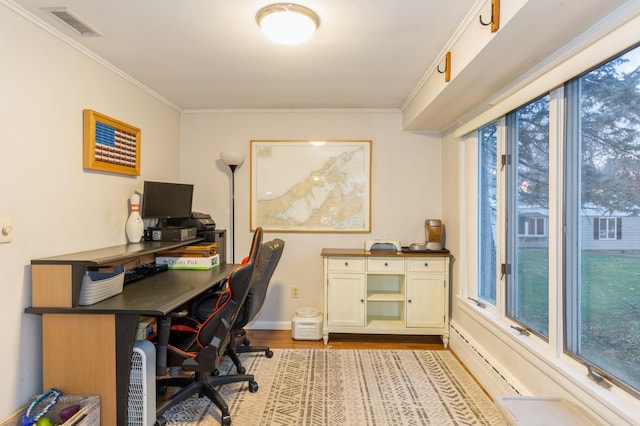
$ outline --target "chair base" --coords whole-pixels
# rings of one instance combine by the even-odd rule
[[[242,353],[252,353],[263,352],[267,358],[273,357],[273,353],[269,347],[265,346],[250,346],[250,340],[247,338],[245,329],[234,330],[232,335],[233,339],[231,344],[228,346],[234,350],[228,351],[228,354],[234,363],[239,374],[243,374],[247,371],[242,365],[238,355]]]
[[[266,357],[269,358],[273,357],[273,352],[269,347],[265,346],[239,346],[235,347],[235,352],[239,354],[243,353],[264,352]]]
[[[221,425],[231,425],[231,419],[228,406],[220,394],[215,388],[221,385],[246,381],[250,392],[255,393],[258,389],[258,385],[253,375],[238,374],[234,375],[212,376],[207,373],[196,373],[195,377],[175,377],[159,379],[157,382],[158,388],[167,387],[181,387],[182,389],[175,394],[156,409],[156,425],[161,426],[167,424],[163,414],[171,408],[183,402],[194,395],[205,396],[214,403],[221,413]]]
[[[239,330],[235,330],[233,336],[233,340],[231,345],[237,353],[264,352],[267,357],[270,358],[273,356],[273,353],[268,346],[251,346],[251,343],[246,334],[246,329],[241,329]]]

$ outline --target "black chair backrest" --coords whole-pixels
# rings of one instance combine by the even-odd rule
[[[220,357],[222,356],[230,340],[230,335],[231,327],[235,320],[247,296],[261,246],[263,235],[263,231],[260,227],[255,230],[250,254],[247,262],[239,266],[231,272],[228,278],[227,285],[227,293],[221,296],[221,303],[207,319],[203,323],[198,331],[197,337],[197,341],[200,346],[204,347],[211,344],[217,347]]]
[[[264,302],[270,281],[282,255],[285,243],[282,239],[275,239],[263,244],[258,259],[251,285],[243,307],[233,328],[238,329],[242,328],[248,323],[254,319],[260,311]]]

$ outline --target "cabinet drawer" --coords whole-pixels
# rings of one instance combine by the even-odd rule
[[[376,258],[369,257],[367,260],[367,272],[383,272],[404,273],[404,260],[401,258]]]
[[[328,257],[328,271],[335,272],[364,272],[365,268],[364,258],[352,257]]]
[[[408,272],[437,272],[441,273],[445,271],[445,263],[444,259],[428,258],[415,258],[413,259],[406,259]]]

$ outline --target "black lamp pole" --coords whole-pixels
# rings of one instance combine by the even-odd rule
[[[246,155],[241,152],[223,152],[219,154],[222,162],[230,168],[232,174],[231,181],[231,245],[232,263],[235,263],[235,172],[238,166],[242,164]]]
[[[231,228],[232,234],[231,241],[232,263],[235,264],[235,247],[234,249],[235,241],[235,171],[238,165],[229,165],[232,174],[231,183],[231,194],[232,198],[231,211]]]

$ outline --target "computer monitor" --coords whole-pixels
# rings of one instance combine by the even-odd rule
[[[141,215],[143,219],[158,219],[157,227],[166,227],[169,219],[190,217],[192,209],[193,189],[193,185],[176,183],[145,181],[142,198]]]

